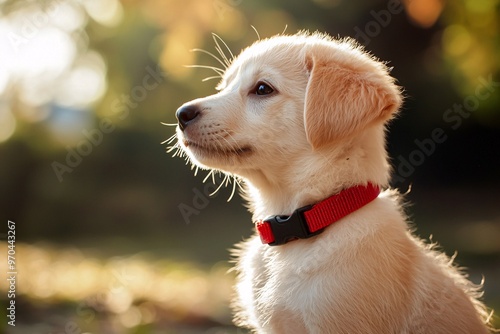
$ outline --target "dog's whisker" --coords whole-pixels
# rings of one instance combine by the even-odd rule
[[[178,156],[182,158],[183,157],[187,158],[186,154],[185,153],[180,146],[178,142],[171,146],[168,146],[166,152],[169,153],[175,150],[175,151],[172,156],[173,157],[174,157]]]
[[[209,178],[214,171],[215,170],[210,170],[209,172],[205,177],[202,182],[203,183],[205,183]]]
[[[161,144],[165,144],[165,143],[169,144],[176,139],[177,134],[174,133],[172,136],[165,140],[166,141],[161,142]]]
[[[242,192],[245,192],[245,188],[243,188],[242,183],[244,181],[239,178],[240,177],[234,176],[234,178],[239,188]]]
[[[231,50],[222,38],[218,35],[214,33],[212,33],[213,37],[213,39],[216,45],[216,49],[220,54],[223,58],[227,65],[228,66],[230,65],[231,61],[234,57],[234,56]],[[230,58],[227,57],[223,51],[218,41],[216,40],[219,40],[225,47],[229,53],[230,57]]]
[[[261,40],[260,34],[259,33],[254,25],[251,25],[252,30],[253,29],[256,34],[259,41]]]
[[[160,122],[160,124],[167,126],[175,126],[173,127],[177,126],[177,123],[168,123]]]
[[[204,68],[213,70],[215,72],[220,75],[221,79],[224,72],[224,70],[220,68],[214,66],[206,65],[185,65],[185,67],[192,68]]]
[[[202,79],[202,82],[204,82],[215,79],[221,79],[221,76],[212,76]]]
[[[228,51],[231,57],[232,60],[234,58],[234,54],[233,53],[227,44],[219,35],[215,34],[213,35],[218,38],[221,41]]]
[[[212,173],[212,183],[215,185],[216,184],[215,179],[215,173]]]
[[[173,144],[175,145],[169,146],[167,147],[166,152],[169,153],[175,150],[176,152],[172,155],[175,156],[176,156],[179,149],[177,146],[177,144]]]
[[[494,310],[492,309],[489,313],[485,320],[487,322],[485,323],[490,323],[492,320],[494,316]]]
[[[233,186],[232,187],[231,193],[228,199],[227,198],[227,202],[230,202],[233,197],[235,193],[235,187],[236,187],[234,182],[229,182],[232,183]]]
[[[288,27],[288,24],[285,24],[285,27],[282,33],[280,34],[283,35],[284,35]]]
[[[190,50],[196,52],[201,52],[206,54],[210,56],[216,60],[222,65],[224,69],[227,69],[227,64],[223,62],[220,58],[213,54],[213,53],[203,49],[199,49],[198,48]]]
[[[177,139],[177,137],[175,136],[173,137],[166,142],[167,144],[171,144],[173,142],[175,142],[173,141]]]
[[[236,192],[236,190],[237,184],[239,188],[239,183],[236,177],[237,176],[232,175],[232,181],[231,183],[233,184],[231,193],[228,199],[227,198],[227,202],[230,202]]]
[[[184,152],[180,147],[178,147],[174,154],[174,157],[177,156],[180,158],[184,158],[184,162],[185,161],[187,162],[188,159],[186,154]],[[187,166],[187,163],[186,164]]]
[[[228,66],[230,65],[230,61],[225,54],[218,44],[217,44],[216,48],[215,46],[216,51],[220,54],[224,61],[227,65]]]
[[[230,184],[233,184],[232,190],[230,195],[228,199],[227,198],[228,203],[233,197],[236,192],[236,185],[241,188],[236,176],[219,171],[211,170],[205,177],[203,181],[204,182],[206,182],[209,177],[212,177],[212,183],[217,187],[214,191],[209,194],[209,196],[214,196],[222,187],[226,187]],[[215,174],[216,172],[219,177],[219,175],[223,176],[222,180],[219,181],[221,182],[217,182],[215,178]]]
[[[228,187],[229,184],[231,184],[231,175],[227,174],[226,173],[223,182],[224,186],[227,187]],[[228,203],[231,200],[234,194],[234,185],[231,193],[227,201]]]
[[[224,184],[222,181],[213,192],[209,194],[209,196],[213,196],[214,195],[221,189]]]

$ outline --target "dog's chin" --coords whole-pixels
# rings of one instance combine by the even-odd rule
[[[234,147],[227,147],[204,145],[190,140],[184,139],[181,146],[185,152],[187,152],[193,162],[203,168],[231,169],[231,167],[236,167],[246,158],[253,154],[253,148],[249,145],[241,145]]]

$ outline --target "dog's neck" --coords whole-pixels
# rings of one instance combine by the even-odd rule
[[[351,139],[340,146],[325,147],[317,150],[308,150],[307,154],[301,153],[296,155],[294,159],[286,161],[279,169],[273,168],[273,172],[264,168],[260,170],[254,170],[243,175],[247,186],[245,198],[248,202],[254,220],[261,219],[270,215],[289,214],[296,209],[305,205],[316,203],[348,187],[369,182],[383,187],[388,184],[390,167],[387,162],[385,147],[384,131],[382,126],[375,126],[366,130],[364,134]]]

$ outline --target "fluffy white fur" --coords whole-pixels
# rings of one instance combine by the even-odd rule
[[[246,197],[255,222],[270,215],[289,214],[297,208],[318,202],[346,188],[371,182],[385,189],[388,185],[390,171],[385,148],[385,125],[397,112],[402,102],[400,90],[394,83],[385,64],[375,59],[350,40],[335,40],[325,35],[302,33],[292,36],[278,36],[256,42],[233,60],[223,75],[216,94],[189,102],[182,107],[197,109],[198,115],[177,129],[178,143],[196,165],[225,172],[240,177],[246,185]],[[262,244],[257,235],[243,242],[236,253],[238,278],[234,303],[236,323],[260,333],[304,334],[309,333],[488,333],[488,312],[478,299],[480,290],[452,265],[452,260],[412,235],[395,191],[387,190],[374,201],[327,228],[324,233],[306,240],[298,240],[274,247]],[[274,90],[270,95],[257,95],[256,90],[263,82]]]

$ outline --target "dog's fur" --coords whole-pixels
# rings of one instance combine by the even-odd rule
[[[216,94],[189,102],[182,107],[195,108],[198,116],[177,129],[178,143],[196,165],[222,171],[240,177],[246,185],[246,197],[255,222],[270,215],[286,215],[305,205],[316,203],[351,186],[371,183],[388,188],[390,169],[385,148],[385,124],[397,113],[402,101],[401,93],[385,64],[366,53],[353,40],[335,40],[323,34],[300,33],[292,36],[278,36],[257,42],[234,59],[223,75]],[[320,235],[274,247],[262,244],[257,235],[240,244],[237,254],[237,297],[234,302],[236,323],[260,333],[304,334],[347,333],[488,333],[488,312],[478,299],[481,289],[471,283],[452,264],[452,260],[412,235],[395,191],[386,190],[374,201],[330,226]],[[256,95],[256,89],[261,83],[267,83],[275,91],[268,95]]]

